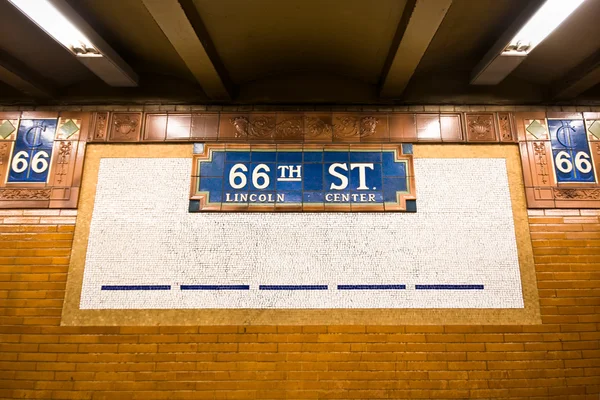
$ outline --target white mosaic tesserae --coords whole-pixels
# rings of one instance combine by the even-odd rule
[[[101,160],[89,238],[80,307],[84,309],[303,308],[523,308],[523,302],[515,235],[505,159],[414,159],[417,196],[417,213],[188,213],[191,159],[106,158]],[[244,290],[181,290],[186,287],[238,287]],[[289,285],[305,285],[326,290],[280,290]],[[164,290],[119,290],[136,285],[160,288]],[[267,284],[276,290],[260,290]]]

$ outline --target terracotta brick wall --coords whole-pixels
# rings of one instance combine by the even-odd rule
[[[0,211],[0,357],[0,398],[87,399],[141,399],[242,398],[257,399],[280,398],[429,398],[598,399],[600,395],[600,210],[531,210],[530,218],[543,324],[530,326],[365,326],[159,327],[59,327],[74,226],[74,211],[31,211]]]

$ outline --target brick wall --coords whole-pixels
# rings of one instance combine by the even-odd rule
[[[331,326],[111,327],[59,327],[74,224],[74,211],[30,211],[0,211],[0,329],[0,398],[87,399],[139,399],[244,398],[257,399],[280,398],[457,398],[599,399],[600,392],[600,210],[531,210],[530,218],[543,324],[520,326]]]

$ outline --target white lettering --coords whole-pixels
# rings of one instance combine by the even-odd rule
[[[230,197],[230,193],[226,193],[226,202],[228,202],[232,201]]]
[[[360,196],[360,201],[362,202],[366,202],[367,200],[367,195],[363,193],[361,193]]]
[[[294,166],[289,166],[290,179],[291,178],[301,178],[301,165],[298,165]],[[297,176],[294,176],[295,175]]]
[[[360,169],[359,170],[359,185],[357,189],[360,190],[366,190],[370,189],[366,186],[366,168],[368,168],[372,170],[374,169],[374,164],[372,163],[351,163],[350,165],[350,169],[352,170],[356,168]]]
[[[287,171],[290,167],[289,166],[281,165],[282,166],[277,166],[277,168],[280,172],[280,177],[285,178],[286,176],[286,169]]]
[[[358,199],[359,194],[352,194],[352,200],[353,202],[357,202],[357,197]]]
[[[284,202],[284,194],[277,194],[277,202]]]
[[[340,180],[340,185],[331,182],[330,189],[341,190],[345,189],[348,185],[348,178],[335,170],[338,168],[340,168],[346,171],[348,171],[347,165],[344,163],[333,163],[329,168],[329,173]]]
[[[257,197],[257,195],[255,194],[250,194],[249,199],[251,202],[255,202]]]
[[[258,198],[259,201],[261,202],[265,202],[267,200],[267,196],[264,194],[260,194]]]
[[[326,201],[330,202],[333,201],[333,195],[331,193],[327,193],[325,196]]]
[[[341,197],[342,201],[347,202],[349,201],[349,194],[342,194]]]
[[[334,196],[334,200],[335,202],[339,202],[340,200],[340,195],[339,193],[335,193]]]
[[[248,200],[248,194],[239,194],[239,201],[240,201],[244,202]],[[238,196],[238,194],[236,194],[236,199]]]
[[[369,200],[367,201],[371,202],[375,202],[375,194],[368,194]]]

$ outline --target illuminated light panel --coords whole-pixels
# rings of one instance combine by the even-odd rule
[[[99,51],[85,35],[58,10],[47,0],[8,0],[18,9],[48,34],[74,54],[79,57],[102,57]]]
[[[513,55],[522,56],[528,54],[549,35],[581,5],[586,0],[547,0],[541,7],[521,29],[504,49],[502,55],[512,56]]]

